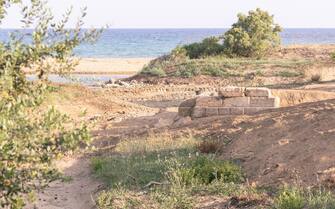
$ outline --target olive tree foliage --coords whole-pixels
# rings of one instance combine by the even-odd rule
[[[238,20],[223,36],[224,45],[225,51],[228,55],[233,56],[254,57],[259,58],[263,56],[271,50],[276,47],[280,45],[280,37],[281,27],[274,23],[274,18],[267,12],[260,9],[256,9],[255,11],[250,11],[248,15],[240,14],[238,16]]]
[[[12,33],[9,40],[5,42],[0,42],[0,208],[18,209],[23,207],[27,199],[33,191],[53,180],[57,172],[51,165],[52,160],[68,152],[76,150],[80,144],[85,145],[90,141],[88,129],[84,124],[74,124],[70,119],[53,108],[47,109],[43,103],[45,95],[50,88],[46,80],[47,75],[51,72],[64,75],[73,70],[77,63],[72,54],[73,49],[81,43],[95,40],[101,31],[97,30],[82,30],[83,20],[86,14],[85,8],[74,29],[65,29],[71,15],[71,9],[65,12],[61,20],[56,21],[48,7],[46,2],[38,0],[32,0],[24,3],[18,0],[0,0],[0,24],[6,16],[6,11],[11,5],[16,4],[22,8],[22,20],[23,28],[35,28],[31,30],[22,30]],[[33,69],[39,79],[34,82],[27,81],[23,69]]]

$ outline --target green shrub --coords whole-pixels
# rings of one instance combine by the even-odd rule
[[[297,188],[293,188],[285,187],[280,193],[278,197],[275,200],[275,208],[278,209],[302,209],[305,207],[306,203],[303,191]]]
[[[209,56],[213,56],[218,55],[223,53],[223,48],[222,44],[219,43],[219,38],[215,37],[210,37],[203,40],[203,41],[199,43],[195,43],[183,46],[183,47],[186,51],[189,58],[194,59],[196,59]]]
[[[209,184],[213,182],[215,180],[220,180],[227,183],[232,183],[230,182],[238,183],[242,182],[243,178],[243,176],[240,168],[234,164],[229,162],[215,159],[212,158],[207,156],[200,156],[196,158],[191,162],[190,169],[194,170],[194,178],[198,179],[201,182],[205,184]]]
[[[25,204],[24,200],[37,189],[45,185],[60,175],[50,163],[64,154],[77,150],[80,145],[86,145],[90,140],[89,132],[86,125],[75,125],[69,118],[53,108],[48,108],[42,105],[46,94],[51,90],[45,81],[49,72],[65,75],[75,68],[76,63],[71,56],[73,49],[83,42],[95,37],[98,33],[88,30],[84,33],[81,28],[83,24],[82,19],[86,14],[84,10],[76,29],[66,30],[65,25],[68,21],[71,12],[66,13],[61,21],[55,21],[45,1],[33,0],[35,1],[3,1],[0,5],[0,21],[1,23],[10,4],[15,3],[30,2],[29,6],[23,5],[22,20],[25,28],[35,28],[32,33],[20,32],[11,35],[8,41],[0,43],[0,151],[0,208],[21,209]],[[21,70],[25,67],[36,70],[38,81],[30,82],[26,80],[26,74]],[[24,42],[25,38],[32,42]]]
[[[232,25],[232,28],[225,33],[223,37],[224,41],[223,45],[226,53],[231,56],[255,57],[259,58],[263,56],[275,47],[279,46],[280,42],[280,33],[281,29],[278,25],[274,23],[273,17],[266,12],[256,8],[256,11],[250,11],[248,15],[240,14],[238,16],[238,22]]]
[[[183,47],[177,46],[179,47],[177,47],[171,51],[169,59],[171,60],[169,61],[179,62],[183,62],[187,60],[188,59],[189,59],[187,52],[187,50]]]
[[[141,74],[143,74],[153,76],[162,77],[166,76],[166,75],[165,71],[161,68],[159,67],[155,67],[151,68],[147,66],[146,67],[145,66],[141,72]]]

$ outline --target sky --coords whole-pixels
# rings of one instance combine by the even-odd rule
[[[110,28],[226,28],[231,26],[236,20],[237,13],[244,12],[258,8],[266,10],[275,16],[275,21],[285,28],[335,28],[335,0],[233,0],[48,0],[50,6],[56,17],[60,17],[63,12],[72,5],[74,9],[72,20],[76,20],[81,7],[88,6],[88,14],[85,20],[85,27],[100,27],[108,24]],[[20,28],[20,13],[18,8],[14,7],[9,10],[8,16],[0,27],[3,28]],[[70,21],[69,27],[74,26],[74,21]]]

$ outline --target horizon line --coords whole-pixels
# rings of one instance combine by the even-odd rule
[[[116,30],[123,29],[127,30],[128,29],[132,30],[137,29],[149,30],[152,29],[229,29],[232,27],[117,27],[113,28],[111,27],[109,28],[105,28],[105,30]],[[281,27],[284,29],[335,29],[335,25],[334,27]],[[6,27],[0,27],[0,31],[1,29],[8,30],[27,30],[25,29],[31,30],[35,28],[24,28]],[[103,27],[84,27],[80,29],[103,29]],[[68,29],[76,29],[74,28],[65,28]]]

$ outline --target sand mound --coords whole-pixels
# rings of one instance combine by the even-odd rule
[[[196,120],[186,127],[193,130],[200,135],[206,135],[211,137],[218,138],[227,144],[222,151],[223,157],[237,161],[241,164],[251,182],[257,182],[261,185],[268,185],[284,183],[290,183],[300,181],[304,184],[311,185],[317,184],[319,180],[326,184],[330,184],[335,183],[335,100],[329,100],[321,102],[310,103],[289,107],[266,111],[258,115],[250,116],[226,117]]]

